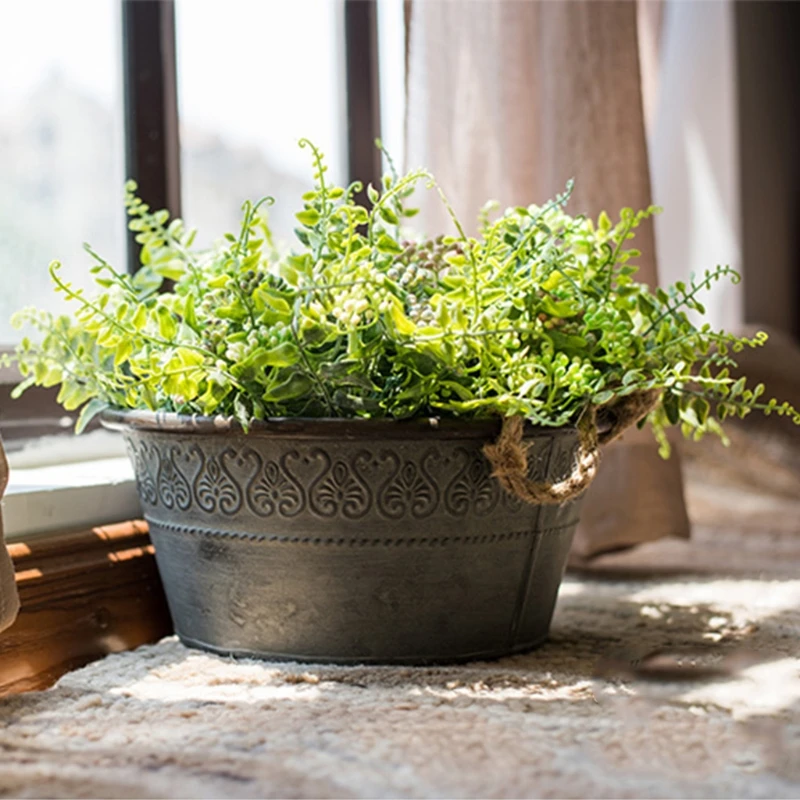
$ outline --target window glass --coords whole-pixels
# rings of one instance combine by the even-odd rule
[[[62,301],[52,292],[48,272],[50,260],[62,260],[64,277],[78,285],[89,285],[91,260],[81,245],[86,240],[109,261],[124,270],[125,220],[122,199],[124,177],[119,4],[105,0],[27,0],[0,3],[0,268],[3,277],[0,295],[0,344],[12,344],[22,336],[9,325],[10,314],[27,304],[56,310]]]
[[[343,3],[338,0],[176,0],[179,111],[181,124],[183,215],[189,225],[199,229],[197,244],[206,245],[226,232],[237,229],[242,201],[271,194],[277,201],[267,212],[278,243],[293,244],[294,213],[300,209],[300,195],[314,183],[310,152],[297,146],[299,138],[308,138],[324,152],[329,166],[328,176],[337,183],[346,180],[346,127],[344,120]]]
[[[405,48],[406,44],[404,10],[404,0],[378,0],[378,31],[379,77],[381,117],[381,136],[384,146],[397,167],[404,171],[409,165],[405,165]],[[384,163],[384,170],[388,171],[388,165]]]

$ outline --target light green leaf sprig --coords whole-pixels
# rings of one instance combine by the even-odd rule
[[[244,203],[239,233],[227,233],[210,249],[196,248],[194,231],[138,199],[134,182],[127,183],[124,202],[141,249],[141,270],[129,277],[88,247],[96,291],[77,289],[64,279],[57,261],[49,267],[55,289],[73,304],[71,317],[25,309],[14,316],[14,324],[34,329],[18,346],[16,356],[23,377],[16,394],[33,385],[60,386],[59,399],[67,409],[80,409],[79,430],[105,408],[161,410],[187,414],[232,416],[247,428],[252,420],[270,417],[349,417],[401,419],[418,416],[477,418],[520,414],[539,426],[573,425],[589,408],[609,405],[637,391],[661,390],[661,401],[649,418],[664,455],[669,454],[665,429],[676,424],[686,437],[723,436],[723,419],[757,410],[800,418],[791,405],[763,398],[765,390],[734,374],[736,352],[765,343],[765,334],[748,339],[692,323],[687,312],[705,313],[700,296],[718,279],[739,280],[731,268],[720,266],[689,282],[653,291],[635,280],[639,252],[629,245],[638,227],[658,209],[623,209],[616,224],[603,212],[596,221],[564,211],[572,187],[548,203],[508,209],[494,218],[490,203],[481,212],[478,235],[468,236],[432,176],[421,168],[399,176],[393,165],[378,187],[368,186],[364,205],[354,200],[362,185],[331,186],[322,152],[305,139],[300,143],[312,153],[315,184],[297,212],[296,247],[277,255],[265,212],[272,199]],[[455,234],[426,239],[405,228],[418,209],[407,205],[416,190],[437,191],[454,223]]]

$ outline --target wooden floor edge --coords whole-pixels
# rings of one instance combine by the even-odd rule
[[[140,519],[125,522],[16,541],[7,546],[15,569],[21,604],[20,613],[15,623],[0,635],[0,696],[48,687],[66,672],[112,652],[127,650],[155,641],[172,632],[172,624],[158,573],[146,523]]]

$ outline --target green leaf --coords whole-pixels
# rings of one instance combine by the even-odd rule
[[[141,331],[145,328],[147,321],[147,307],[143,304],[137,305],[137,307],[132,318],[131,323],[134,328],[137,332]]]
[[[416,326],[406,315],[401,303],[394,297],[389,309],[389,320],[397,334],[404,335],[408,335],[413,334],[416,330]]]
[[[245,433],[248,432],[250,425],[250,413],[241,396],[237,395],[234,399],[234,417],[240,424]]]
[[[196,350],[184,347],[180,347],[175,350],[174,357],[177,359],[181,367],[188,367],[199,366],[203,364],[205,359],[204,355]]]
[[[741,377],[731,386],[730,393],[730,397],[736,397],[740,395],[743,391],[745,387],[746,383],[746,377]]]
[[[261,286],[254,291],[253,298],[255,305],[257,311],[263,311],[267,305],[279,314],[288,318],[291,316],[292,308],[290,304],[280,292],[265,286]]]
[[[377,248],[381,253],[394,254],[399,254],[404,250],[396,241],[386,234],[382,234],[378,239],[376,243]]]
[[[313,381],[308,375],[300,373],[294,373],[289,379],[272,388],[265,391],[262,396],[263,400],[270,403],[279,402],[284,402],[298,398],[303,396],[310,392],[314,385]]]
[[[347,360],[320,365],[319,375],[323,380],[338,384],[357,387],[373,392],[376,388],[372,381],[365,375],[357,370],[363,366],[361,361],[351,360]]]
[[[240,322],[248,317],[248,313],[246,308],[240,304],[237,303],[217,308],[215,313],[218,318],[224,320],[231,320],[236,322]]]
[[[257,351],[251,356],[254,365],[258,368],[262,368],[266,366],[283,367],[294,365],[300,360],[300,353],[298,348],[293,342],[284,342],[270,349]]]
[[[127,337],[120,340],[116,348],[114,358],[114,367],[117,368],[128,359],[133,350],[133,343],[130,338]]]
[[[381,411],[381,406],[379,402],[374,399],[349,394],[341,389],[337,389],[334,393],[332,398],[334,405],[342,409],[351,411],[373,413]]]
[[[63,382],[56,399],[67,411],[75,410],[87,400],[91,396],[89,391],[84,387],[71,380]]]
[[[444,260],[449,264],[453,266],[460,267],[466,266],[469,263],[467,257],[460,253],[448,253],[444,256]]]
[[[710,405],[706,399],[702,397],[698,397],[694,399],[693,407],[698,421],[701,426],[705,425],[709,415]]]
[[[311,319],[304,319],[300,325],[299,336],[304,345],[319,345],[330,339],[335,338],[336,334],[336,329],[332,326],[326,326],[314,323]]]
[[[542,289],[548,292],[551,292],[557,288],[564,280],[564,274],[559,270],[553,270],[545,281],[541,285]]]
[[[544,311],[553,317],[566,319],[574,316],[581,311],[580,303],[574,300],[568,300],[556,301],[548,297],[544,297],[541,302],[541,306]]]
[[[662,399],[662,404],[668,420],[671,425],[675,425],[679,422],[680,416],[680,410],[678,398],[673,392],[665,392]]]
[[[156,312],[159,334],[164,340],[172,341],[177,331],[177,324],[171,312],[164,306],[158,306]]]
[[[646,294],[639,294],[637,297],[637,304],[641,313],[649,317],[655,312],[656,308],[651,298]]]
[[[296,213],[295,216],[299,222],[309,228],[313,227],[320,221],[320,214],[316,209],[310,208],[303,211]]]
[[[155,272],[165,278],[175,281],[179,280],[184,274],[186,270],[186,266],[184,262],[178,259],[173,259],[164,264],[158,264],[153,267]]]
[[[369,217],[367,210],[359,206],[360,207],[351,208],[351,213],[353,218],[353,222],[357,225],[364,225],[368,223]]]
[[[183,317],[185,321],[193,330],[198,331],[198,325],[195,312],[194,301],[194,295],[188,295],[184,303],[183,313]]]
[[[397,215],[392,209],[384,205],[380,207],[379,213],[382,218],[388,223],[393,225],[397,225],[399,221]]]
[[[110,407],[109,403],[103,399],[97,397],[92,399],[82,407],[76,422],[75,429],[76,434],[82,433],[91,421],[99,414]]]
[[[34,375],[30,375],[14,387],[10,395],[12,399],[18,399],[24,392],[24,391],[32,386],[36,383],[36,379]]]
[[[633,369],[635,370],[630,370],[623,375],[622,382],[623,386],[627,386],[640,380],[642,376],[641,370],[637,370]]]
[[[468,389],[468,388],[457,382],[448,380],[441,380],[437,384],[444,389],[448,389],[458,396],[459,399],[463,401],[468,401],[474,399],[474,393]]]
[[[599,406],[607,403],[614,398],[614,392],[610,390],[605,390],[596,394],[592,398],[592,403]]]
[[[46,388],[51,388],[61,383],[64,377],[64,373],[60,364],[51,364],[41,383],[42,386]]]

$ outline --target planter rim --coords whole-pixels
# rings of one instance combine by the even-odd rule
[[[101,425],[109,429],[204,435],[238,434],[256,437],[344,439],[378,437],[389,439],[452,438],[474,439],[479,438],[494,439],[500,434],[501,418],[474,420],[428,417],[405,420],[349,418],[271,418],[253,421],[246,435],[240,423],[232,417],[192,415],[184,415],[173,412],[156,412],[141,410],[107,409],[100,414]],[[576,436],[578,431],[573,427],[545,427],[526,424],[525,435],[532,437],[539,435],[555,436]]]

